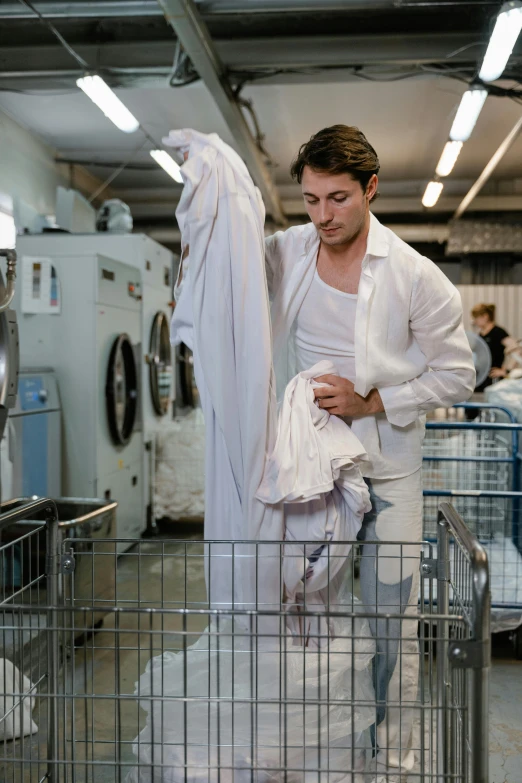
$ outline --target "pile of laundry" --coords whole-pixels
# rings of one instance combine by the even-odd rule
[[[202,520],[204,515],[204,468],[205,428],[203,415],[200,408],[196,408],[185,415],[163,425],[156,439],[156,466],[154,488],[154,501],[155,515],[157,519],[167,518],[171,520]]]

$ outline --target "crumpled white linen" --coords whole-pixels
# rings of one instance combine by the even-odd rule
[[[29,695],[33,687],[29,679],[8,659],[0,658],[0,741],[9,740],[36,733],[38,729],[37,725],[32,719],[32,710],[35,705],[35,693],[31,698]]]
[[[349,541],[355,540],[365,513],[371,509],[369,490],[362,476],[361,466],[368,458],[363,446],[344,421],[316,404],[313,389],[322,385],[314,379],[327,374],[339,375],[331,361],[322,361],[293,378],[287,386],[278,417],[277,439],[272,453],[267,460],[264,475],[256,497],[267,503],[285,502],[285,541],[283,571],[286,604],[304,605],[318,609],[337,605],[335,578],[345,563],[351,548]],[[299,632],[295,626],[293,632]]]
[[[257,651],[257,618],[251,617],[252,627],[246,630],[229,619],[214,622],[186,652],[186,666],[183,655],[169,652],[150,660],[136,688],[140,706],[148,712],[147,724],[133,748],[141,763],[128,774],[127,783],[197,783],[217,780],[218,767],[222,783],[353,783],[360,778],[347,770],[364,771],[367,741],[365,733],[375,720],[373,688],[369,665],[374,654],[374,644],[367,619],[356,616],[352,619],[334,617],[332,624],[333,637],[327,647],[299,645],[281,629],[283,639],[288,639],[284,654],[277,643]]]
[[[185,415],[164,424],[156,437],[156,468],[154,486],[154,505],[156,518],[166,517],[172,520],[202,519],[204,515],[204,468],[205,430],[203,414],[200,408],[195,408]]]
[[[361,463],[367,461],[367,455],[363,446],[345,422],[337,416],[331,416],[326,409],[317,407],[313,389],[327,385],[314,380],[326,374],[340,375],[332,362],[324,360],[295,376],[287,385],[278,417],[277,436],[274,448],[266,463],[263,479],[256,496],[266,504],[303,502],[314,499],[332,490],[335,484],[351,488],[354,498],[358,490],[360,495],[354,509],[358,515],[369,510],[369,493],[360,471]]]

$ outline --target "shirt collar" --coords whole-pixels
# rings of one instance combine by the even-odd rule
[[[366,255],[368,256],[380,258],[388,256],[389,252],[389,241],[387,229],[382,225],[374,215],[370,212],[370,226],[367,243],[367,248]]]
[[[387,256],[389,252],[389,240],[387,230],[371,212],[370,214],[370,225],[367,243],[366,255],[378,258]],[[304,243],[304,253],[307,255],[314,246],[318,246],[319,242],[319,235],[313,223],[308,223],[303,227]]]

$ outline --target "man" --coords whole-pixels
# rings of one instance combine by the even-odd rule
[[[266,239],[267,280],[271,297],[274,338],[274,363],[280,397],[289,379],[324,358],[333,361],[341,376],[322,376],[324,386],[315,390],[318,406],[346,419],[365,447],[370,459],[365,475],[370,486],[373,510],[365,516],[360,541],[406,542],[409,546],[362,544],[361,581],[362,601],[369,612],[415,614],[418,600],[420,545],[422,529],[421,451],[425,412],[469,399],[475,385],[475,374],[471,352],[462,324],[462,309],[458,292],[437,267],[380,224],[370,211],[370,203],[377,197],[379,162],[376,152],[358,128],[338,125],[320,131],[302,146],[292,168],[292,177],[300,183],[310,224],[293,227]],[[374,781],[393,783],[404,779],[414,763],[412,732],[419,663],[416,621],[375,620],[371,623],[377,646],[375,663],[376,715]]]

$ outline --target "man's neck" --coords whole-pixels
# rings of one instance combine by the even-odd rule
[[[320,249],[321,255],[331,263],[336,266],[349,267],[356,263],[361,263],[366,253],[370,224],[370,213],[368,212],[364,225],[360,232],[348,242],[344,244],[331,246],[321,242]]]

